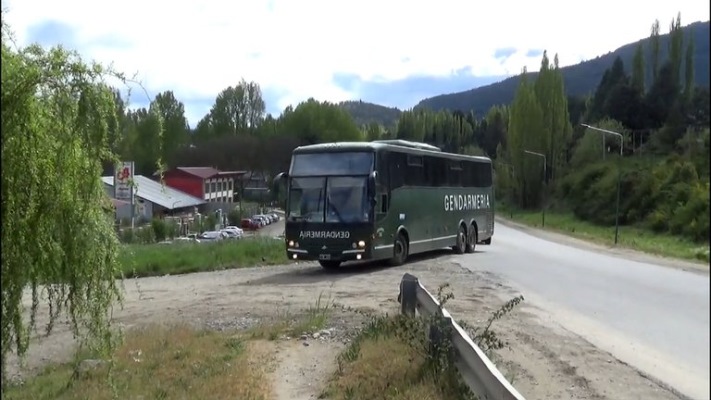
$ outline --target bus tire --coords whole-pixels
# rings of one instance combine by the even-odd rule
[[[408,254],[408,245],[407,241],[402,233],[398,233],[393,248],[393,256],[390,261],[390,264],[394,266],[398,266],[402,265],[406,262]]]
[[[331,270],[339,268],[341,263],[340,261],[319,260],[319,263],[324,269]]]
[[[462,254],[466,251],[466,247],[468,242],[468,236],[465,227],[462,225],[460,225],[458,231],[455,247],[453,245],[453,249],[456,254]]]
[[[466,253],[470,254],[475,252],[476,245],[478,237],[477,230],[475,225],[471,225],[470,228],[470,234],[468,235],[467,242],[465,250],[465,254]]]
[[[491,236],[490,238],[487,239],[482,242],[485,245],[490,245],[492,240]]]

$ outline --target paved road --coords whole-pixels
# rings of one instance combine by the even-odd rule
[[[500,274],[525,295],[526,302],[540,309],[542,318],[553,318],[566,328],[579,334],[600,348],[693,399],[709,399],[710,331],[710,282],[708,274],[693,272],[628,259],[613,255],[551,242],[497,222],[492,246],[478,246],[476,254],[459,256],[455,259],[463,266],[472,270],[484,270]]]

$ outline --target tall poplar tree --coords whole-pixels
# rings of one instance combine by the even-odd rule
[[[514,99],[510,108],[508,134],[508,146],[509,158],[516,172],[515,185],[519,194],[518,202],[521,207],[535,207],[540,205],[540,196],[542,188],[541,170],[542,166],[541,160],[534,160],[532,155],[525,154],[525,150],[546,153],[544,140],[545,130],[543,111],[536,96],[534,84],[528,81],[525,68],[524,70]]]

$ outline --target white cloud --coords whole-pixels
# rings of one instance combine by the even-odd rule
[[[332,80],[333,73],[354,73],[362,79],[399,79],[414,75],[445,75],[467,66],[477,76],[515,74],[525,66],[530,70],[538,70],[540,57],[525,57],[529,49],[547,49],[550,54],[558,53],[562,65],[575,64],[582,58],[590,59],[648,35],[651,23],[658,18],[664,34],[672,18],[680,11],[683,24],[709,19],[708,4],[697,0],[638,2],[600,0],[596,2],[560,1],[516,1],[476,2],[468,0],[440,0],[433,2],[355,0],[207,0],[201,3],[187,0],[127,0],[116,3],[81,0],[8,0],[5,4],[9,12],[4,15],[22,44],[27,44],[27,27],[51,20],[69,25],[76,30],[78,50],[85,56],[113,64],[120,70],[130,73],[137,71],[151,92],[172,89],[180,99],[213,98],[222,89],[238,82],[241,77],[283,94],[278,101],[278,109],[312,96],[322,100],[338,101],[359,96],[337,87]],[[519,50],[502,63],[493,56],[497,48],[513,47]]]

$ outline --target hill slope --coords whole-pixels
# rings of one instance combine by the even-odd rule
[[[339,106],[350,114],[359,126],[365,125],[374,122],[387,127],[394,127],[401,114],[401,110],[398,109],[361,101],[346,101],[339,103]]]
[[[449,109],[467,111],[472,110],[479,116],[483,115],[494,105],[511,103],[520,80],[520,74],[493,84],[458,93],[445,94],[422,100],[414,108],[427,108],[435,110]],[[567,95],[584,95],[594,92],[606,69],[612,65],[616,57],[620,56],[628,72],[631,65],[638,42],[634,42],[621,47],[614,51],[590,60],[574,65],[561,68]],[[695,50],[694,56],[695,78],[697,85],[709,87],[709,33],[710,21],[691,24],[683,28],[685,41],[689,36],[693,37]],[[651,81],[651,72],[648,67],[651,63],[649,37],[641,40],[643,44],[647,60],[646,65],[648,85]],[[667,58],[669,34],[660,35],[660,60]],[[526,74],[531,78],[535,78],[537,71]],[[554,54],[549,54],[551,60]]]

